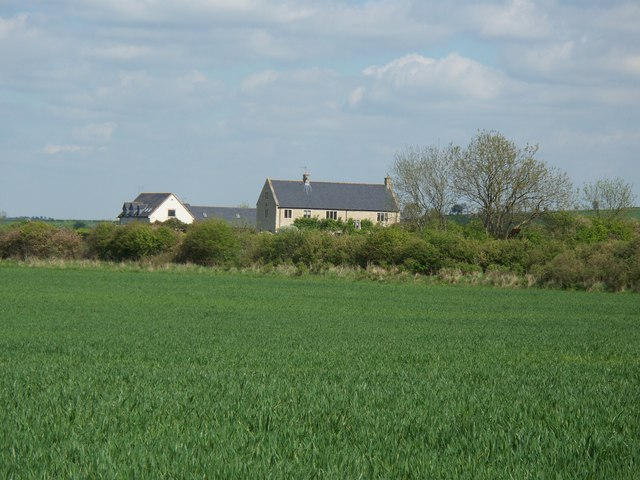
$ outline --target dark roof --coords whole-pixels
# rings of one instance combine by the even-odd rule
[[[362,184],[350,183],[310,182],[310,191],[305,190],[305,184],[301,181],[270,180],[278,203],[281,208],[285,207],[304,209],[323,209],[395,212],[399,210],[397,203],[391,191],[383,184]]]
[[[251,227],[256,227],[256,208],[226,207],[194,206],[187,204],[185,206],[187,207],[194,217],[196,221],[202,221],[211,218],[218,218],[223,220],[232,225]]]
[[[162,204],[172,193],[142,193],[132,202],[125,202],[121,212],[118,216],[119,218],[126,217],[141,217],[146,218]]]

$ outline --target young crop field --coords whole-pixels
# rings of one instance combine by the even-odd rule
[[[496,478],[621,479],[640,478],[640,299],[639,295],[507,289],[348,280],[305,276],[298,278],[194,270],[153,272],[99,268],[37,268],[0,263],[0,478]]]

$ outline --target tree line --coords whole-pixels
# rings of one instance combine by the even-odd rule
[[[546,213],[572,209],[581,199],[586,208],[618,217],[624,210],[633,206],[634,198],[631,185],[621,179],[602,179],[584,186],[581,192],[577,192],[567,174],[536,158],[538,145],[518,146],[496,131],[479,131],[464,148],[453,144],[445,146],[408,147],[397,153],[392,168],[395,187],[402,205],[403,218],[421,229],[429,223],[445,229],[449,213],[461,213],[469,207],[482,223],[487,233],[495,238],[505,238],[518,233],[526,226]]]
[[[488,234],[482,221],[476,218],[462,223],[448,218],[446,228],[428,225],[420,229],[404,225],[387,227],[371,224],[357,230],[348,222],[322,220],[301,222],[276,234],[235,228],[218,219],[186,225],[173,221],[163,224],[134,223],[122,226],[103,222],[93,227],[74,230],[37,221],[17,223],[0,229],[0,258],[23,261],[33,259],[87,260],[106,262],[134,262],[155,267],[175,263],[189,264],[265,272],[286,270],[292,274],[346,272],[356,278],[429,277],[436,281],[481,283],[611,291],[632,290],[640,292],[640,223],[636,220],[578,215],[568,212],[554,212],[545,215],[513,238],[497,239]]]

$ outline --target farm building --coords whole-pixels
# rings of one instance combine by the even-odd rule
[[[400,210],[390,177],[386,177],[383,184],[340,183],[334,182],[311,182],[309,174],[305,173],[300,181],[266,179],[257,204],[257,217],[256,222],[258,230],[276,232],[281,228],[292,225],[297,218],[312,218],[342,220],[353,219],[357,226],[361,220],[367,220],[384,225],[394,224],[400,222]]]
[[[256,216],[256,210],[251,208],[194,206],[181,202],[176,195],[169,193],[140,193],[133,202],[124,202],[121,212],[118,216],[121,224],[125,224],[138,221],[149,223],[163,222],[173,218],[189,225],[195,221],[203,221],[213,218],[221,219],[234,226],[248,227],[255,228]]]

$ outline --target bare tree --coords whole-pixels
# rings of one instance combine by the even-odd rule
[[[626,210],[634,206],[635,198],[632,185],[621,178],[610,179],[604,178],[592,183],[583,185],[582,196],[585,203],[585,207],[593,209],[598,216],[602,212],[606,212],[607,216],[613,218],[619,216]]]
[[[548,210],[561,210],[570,205],[573,197],[573,188],[567,174],[548,167],[544,162],[534,158],[539,147],[529,145],[519,148],[500,133],[493,131],[480,131],[454,163],[453,176],[453,184],[459,195],[475,206],[487,232],[497,238],[505,238]]]
[[[396,154],[392,170],[395,188],[403,207],[403,216],[421,226],[430,220],[436,220],[442,229],[446,224],[446,215],[456,200],[451,181],[451,171],[455,159],[459,154],[460,148],[451,144],[442,149],[436,146],[408,147]]]

